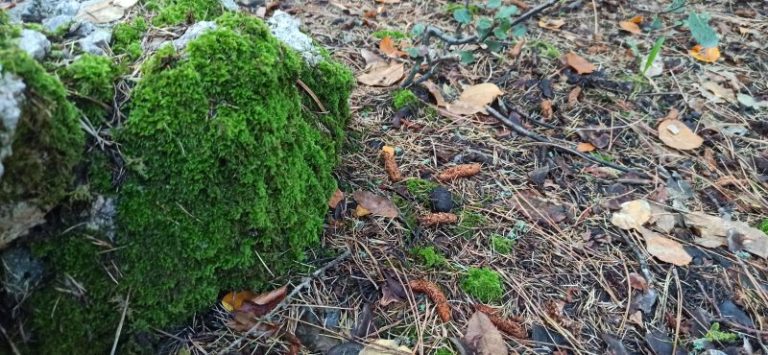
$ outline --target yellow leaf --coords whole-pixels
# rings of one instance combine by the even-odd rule
[[[249,300],[257,295],[250,291],[241,291],[239,292],[229,292],[222,298],[221,303],[222,307],[229,312],[236,310],[241,308],[244,301]]]
[[[703,62],[709,63],[713,63],[717,61],[720,57],[720,50],[716,47],[704,48],[700,45],[696,45],[689,50],[689,54],[696,59]]]

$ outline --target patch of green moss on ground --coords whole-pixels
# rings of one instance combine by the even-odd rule
[[[5,14],[0,13],[0,65],[3,73],[10,73],[22,79],[26,86],[22,114],[12,140],[12,154],[3,161],[5,170],[0,185],[0,201],[34,200],[46,209],[65,197],[72,184],[73,168],[79,160],[84,144],[84,135],[80,128],[76,110],[72,104],[68,102],[65,88],[57,78],[48,74],[41,65],[13,44],[13,40],[19,33],[18,28],[9,24]]]
[[[483,215],[478,213],[464,210],[460,215],[458,224],[455,229],[456,229],[457,234],[462,235],[466,238],[471,237],[476,229],[484,225],[488,222],[487,218]]]
[[[500,276],[497,272],[485,267],[481,268],[470,268],[467,274],[465,275],[461,284],[462,289],[471,296],[485,303],[489,303],[499,301],[504,296],[504,291]]]
[[[720,330],[720,324],[716,322],[711,325],[705,336],[706,339],[712,342],[725,343],[730,343],[739,340],[739,335],[734,333]]]
[[[157,26],[175,25],[215,19],[222,14],[222,6],[219,0],[154,0],[145,5],[150,9],[158,11],[156,16],[152,20],[153,24]]]
[[[388,37],[392,38],[394,40],[401,40],[409,38],[408,34],[398,30],[380,30],[373,32],[372,35],[374,38],[381,39]]]
[[[349,114],[347,101],[353,82],[352,74],[341,65],[325,61],[310,69],[298,55],[278,43],[261,21],[247,15],[226,14],[217,20],[219,27],[190,42],[184,55],[170,63],[152,68],[134,90],[130,116],[118,137],[124,153],[145,166],[145,175],[132,174],[123,187],[117,218],[125,238],[119,243],[125,287],[133,287],[131,327],[141,329],[178,324],[190,315],[211,305],[222,290],[246,288],[264,289],[272,281],[259,259],[263,260],[274,274],[283,275],[304,258],[304,250],[318,241],[328,198],[336,187],[331,171],[335,164]],[[329,112],[320,116],[302,108],[315,105],[311,97],[291,84],[299,78],[311,88]]]
[[[507,254],[511,252],[515,244],[516,240],[497,234],[491,235],[491,243],[492,249],[498,253]]]
[[[423,265],[429,268],[438,268],[447,265],[447,262],[445,258],[439,251],[435,250],[434,246],[427,246],[429,247],[417,248],[413,248],[412,253],[416,255]]]
[[[109,57],[87,54],[83,54],[70,64],[59,71],[59,75],[68,88],[74,92],[74,100],[86,116],[95,124],[104,119],[107,112],[106,108],[112,106],[114,91],[114,84],[119,75],[119,70]]]
[[[130,22],[117,24],[113,29],[113,42],[111,47],[114,53],[119,55],[121,54],[125,55],[128,61],[133,61],[139,58],[143,51],[141,44],[141,40],[148,27],[144,17],[138,17]]]
[[[765,233],[768,234],[768,219],[764,219],[759,225],[758,228]]]
[[[429,199],[429,195],[433,189],[439,186],[438,184],[432,181],[417,178],[413,178],[405,181],[407,191],[421,203],[426,203]]]
[[[394,108],[398,110],[403,108],[407,106],[413,105],[419,102],[419,100],[413,92],[408,89],[398,89],[393,95],[393,104]]]

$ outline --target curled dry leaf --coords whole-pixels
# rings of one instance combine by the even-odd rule
[[[709,63],[713,63],[717,61],[720,57],[720,50],[716,47],[704,48],[700,45],[696,45],[689,50],[689,54],[696,59],[703,62]]]
[[[541,115],[546,119],[551,119],[553,116],[553,110],[552,101],[548,99],[546,99],[541,101],[540,105],[541,111]]]
[[[340,189],[336,189],[334,193],[330,198],[328,202],[328,207],[332,209],[335,209],[338,204],[343,200],[345,195],[344,194]]]
[[[244,302],[256,296],[257,295],[250,291],[244,291],[234,292],[235,291],[227,293],[222,299],[221,302],[222,307],[229,312],[239,310]]]
[[[639,274],[634,272],[629,274],[629,282],[631,287],[639,290],[646,291],[648,288],[648,284],[645,278]]]
[[[444,322],[449,322],[452,318],[452,311],[445,295],[436,284],[426,280],[421,279],[419,280],[413,280],[408,283],[414,293],[423,293],[427,295],[433,303],[435,303],[437,312],[440,318]]]
[[[702,138],[696,134],[682,122],[678,120],[664,120],[659,124],[658,129],[659,139],[668,146],[680,150],[692,150],[701,146],[703,142]]]
[[[639,228],[651,218],[651,205],[645,200],[633,200],[621,204],[621,210],[612,214],[611,223],[619,228],[627,230]]]
[[[468,322],[466,331],[464,337],[464,342],[475,350],[475,354],[482,355],[508,355],[508,348],[497,328],[493,324],[488,316],[481,312],[475,312]]]
[[[595,151],[596,147],[592,144],[587,142],[582,142],[578,144],[576,148],[578,152],[590,152]]]
[[[648,253],[665,262],[680,266],[688,265],[692,260],[692,258],[684,249],[683,245],[671,239],[662,236],[657,233],[640,226],[637,230],[643,235],[646,242],[646,248]]]
[[[458,216],[452,213],[439,212],[441,213],[432,213],[418,218],[420,225],[426,227],[439,225],[446,224],[456,224],[458,220]]]
[[[388,199],[386,197],[377,195],[373,193],[365,191],[356,191],[353,196],[358,205],[358,209],[361,208],[368,212],[357,217],[363,216],[368,214],[372,214],[389,218],[396,218],[399,214],[397,207]],[[356,214],[357,216],[357,209]]]
[[[625,31],[635,34],[642,34],[642,31],[637,23],[630,21],[621,21],[619,24],[620,28]]]
[[[481,169],[481,164],[477,163],[472,163],[470,164],[464,164],[455,166],[444,170],[437,175],[437,180],[444,182],[454,180],[458,178],[464,178],[473,176],[479,173]]]
[[[394,58],[407,56],[407,53],[400,50],[396,47],[394,42],[391,37],[387,36],[382,39],[379,45],[381,52],[390,57]]]
[[[582,57],[573,52],[568,52],[564,57],[566,64],[575,70],[578,74],[588,74],[593,72],[596,70],[596,66],[588,61]]]
[[[491,104],[497,97],[503,93],[498,87],[498,86],[492,83],[485,83],[481,84],[475,85],[469,87],[462,93],[458,99],[452,103],[447,105],[446,108],[449,112],[459,115],[471,115],[480,112],[485,113],[485,106]]]
[[[510,50],[509,54],[511,58],[517,58],[520,54],[526,42],[525,38],[520,38],[517,42],[514,47]]]
[[[386,66],[379,66],[375,67],[368,72],[358,76],[357,80],[361,83],[369,86],[388,87],[398,82],[404,75],[404,64],[393,62]]]
[[[527,333],[523,325],[519,322],[515,320],[507,318],[504,318],[498,315],[498,311],[491,307],[481,304],[475,304],[475,310],[486,314],[494,325],[503,332],[511,336],[521,339],[527,338]]]
[[[551,30],[557,31],[566,23],[564,19],[556,19],[542,18],[538,23],[539,27]]]
[[[446,102],[442,94],[442,90],[432,81],[427,81],[421,84],[430,92],[430,94],[434,97],[437,107],[446,107]]]
[[[384,164],[385,170],[389,178],[392,182],[396,182],[401,181],[403,177],[395,159],[395,155],[394,148],[390,146],[386,146],[382,148],[381,153]]]

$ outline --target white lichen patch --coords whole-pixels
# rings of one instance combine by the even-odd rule
[[[277,10],[268,21],[271,32],[274,36],[291,48],[300,53],[308,64],[312,66],[324,60],[318,48],[313,43],[311,38],[300,31],[300,21],[287,13]]]

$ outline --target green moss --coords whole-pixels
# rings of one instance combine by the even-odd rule
[[[614,160],[615,159],[611,156],[607,154],[600,152],[595,152],[597,151],[589,153],[591,156],[599,160],[605,161],[608,162],[613,162]]]
[[[416,198],[419,202],[424,203],[428,202],[430,192],[435,188],[439,186],[437,183],[427,180],[415,178],[406,180],[406,188],[410,194]]]
[[[424,265],[429,268],[438,268],[447,265],[446,259],[440,252],[435,250],[436,249],[432,246],[421,248],[413,248],[412,253],[417,256]]]
[[[481,268],[470,268],[463,280],[461,285],[463,290],[472,296],[483,302],[488,303],[498,301],[503,297],[504,291],[500,276],[497,272],[485,267]]]
[[[491,243],[492,249],[498,253],[507,254],[511,252],[514,246],[516,241],[507,237],[496,234],[491,236]]]
[[[488,223],[487,219],[484,215],[474,212],[463,210],[459,217],[459,222],[456,228],[457,234],[462,235],[466,238],[471,237],[476,229]]]
[[[87,54],[83,54],[72,63],[59,71],[60,78],[74,94],[74,98],[77,105],[94,124],[104,119],[106,114],[106,108],[112,106],[114,91],[114,83],[119,75],[119,71],[109,57]]]
[[[382,39],[388,37],[392,38],[394,40],[401,40],[409,38],[408,34],[398,30],[379,30],[372,33],[372,36],[378,39]]]
[[[758,228],[765,233],[768,234],[768,219],[764,219],[759,225]]]
[[[222,14],[222,6],[219,0],[157,0],[149,3],[147,8],[158,10],[157,15],[151,20],[155,26],[176,25],[214,19]]]
[[[446,348],[440,348],[436,350],[434,354],[437,355],[452,355],[456,354],[452,351]]]
[[[395,195],[391,198],[393,202],[400,212],[400,214],[405,222],[408,229],[411,230],[418,226],[418,219],[413,205],[407,200],[399,196]]]
[[[531,42],[531,47],[541,49],[544,56],[550,59],[557,59],[561,57],[561,53],[559,49],[555,45],[551,43],[546,41],[537,40]]]
[[[143,51],[141,44],[141,40],[148,27],[144,17],[138,17],[131,22],[116,24],[113,30],[113,39],[112,48],[113,52],[119,55],[121,54],[125,55],[128,61],[133,61],[139,58]]]
[[[0,201],[15,201],[26,200],[47,209],[64,197],[71,186],[74,166],[79,161],[81,151],[84,146],[84,136],[79,126],[79,122],[75,108],[67,101],[65,88],[56,77],[49,75],[39,63],[17,48],[11,41],[19,32],[17,27],[8,24],[6,15],[0,13],[0,65],[3,73],[10,73],[22,79],[26,86],[22,114],[12,138],[12,154],[3,161],[5,170],[0,183]]]
[[[394,108],[398,110],[403,108],[409,106],[417,104],[420,100],[416,97],[414,93],[408,89],[398,89],[393,95],[393,104]]]
[[[711,342],[728,343],[737,341],[739,338],[738,334],[733,333],[729,332],[725,332],[720,330],[720,323],[715,322],[706,333],[705,338]]]

